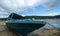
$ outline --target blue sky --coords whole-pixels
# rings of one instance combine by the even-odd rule
[[[23,16],[30,16],[34,15],[39,16],[49,16],[60,15],[60,3],[59,5],[60,1],[60,0],[0,0],[0,18],[8,17],[9,14],[13,13],[13,12]]]
[[[31,15],[42,16],[49,16],[60,15],[60,7],[55,8],[51,10],[47,10],[42,6],[38,6],[36,7],[35,8],[35,9],[28,8],[26,11],[22,12],[18,12],[18,14],[24,15],[28,16],[26,15],[31,16],[29,15],[33,16]]]

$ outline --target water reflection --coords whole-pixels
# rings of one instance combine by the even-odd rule
[[[49,23],[48,25],[47,23],[44,27],[49,28],[54,28],[51,26],[52,24],[54,27],[59,28],[60,28],[60,19],[40,19]],[[51,24],[50,26],[49,24]]]

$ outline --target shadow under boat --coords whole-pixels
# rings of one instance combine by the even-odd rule
[[[8,18],[7,22],[6,23],[7,28],[8,26],[9,31],[15,32],[17,35],[18,36],[20,36],[19,33],[23,35],[23,36],[27,36],[27,34],[35,30],[44,26],[45,26],[46,22],[38,20],[26,19],[25,18],[25,17],[19,15],[14,13],[12,13]]]

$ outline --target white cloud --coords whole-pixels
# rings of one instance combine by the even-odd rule
[[[47,0],[42,4],[47,10],[51,10],[57,7],[58,6],[60,6],[60,0]]]
[[[60,13],[57,13],[53,12],[55,13],[50,13],[47,15],[51,16],[60,15]]]
[[[0,18],[5,18],[9,16],[5,16],[1,15]]]
[[[8,17],[9,13],[5,12],[0,12],[0,18],[4,18]]]
[[[0,8],[0,12],[4,12],[5,11],[1,6]]]
[[[10,14],[6,12],[0,12],[0,15],[3,14],[1,15],[6,14]]]
[[[15,12],[16,10],[16,12],[19,11],[25,10],[27,8],[35,6],[41,1],[39,0],[0,0],[0,6],[6,10],[7,10]]]
[[[0,0],[0,7],[1,7],[7,11],[15,12],[22,11],[26,10],[27,8],[34,7],[40,5],[41,5],[47,8],[48,10],[54,8],[58,3],[59,5],[60,0]]]

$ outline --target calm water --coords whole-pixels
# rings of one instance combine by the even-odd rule
[[[60,19],[41,19],[52,24],[60,24]]]
[[[54,27],[59,28],[60,28],[60,19],[40,19],[47,22],[51,24],[51,25],[48,25],[48,24],[44,27],[51,27],[52,24]]]

